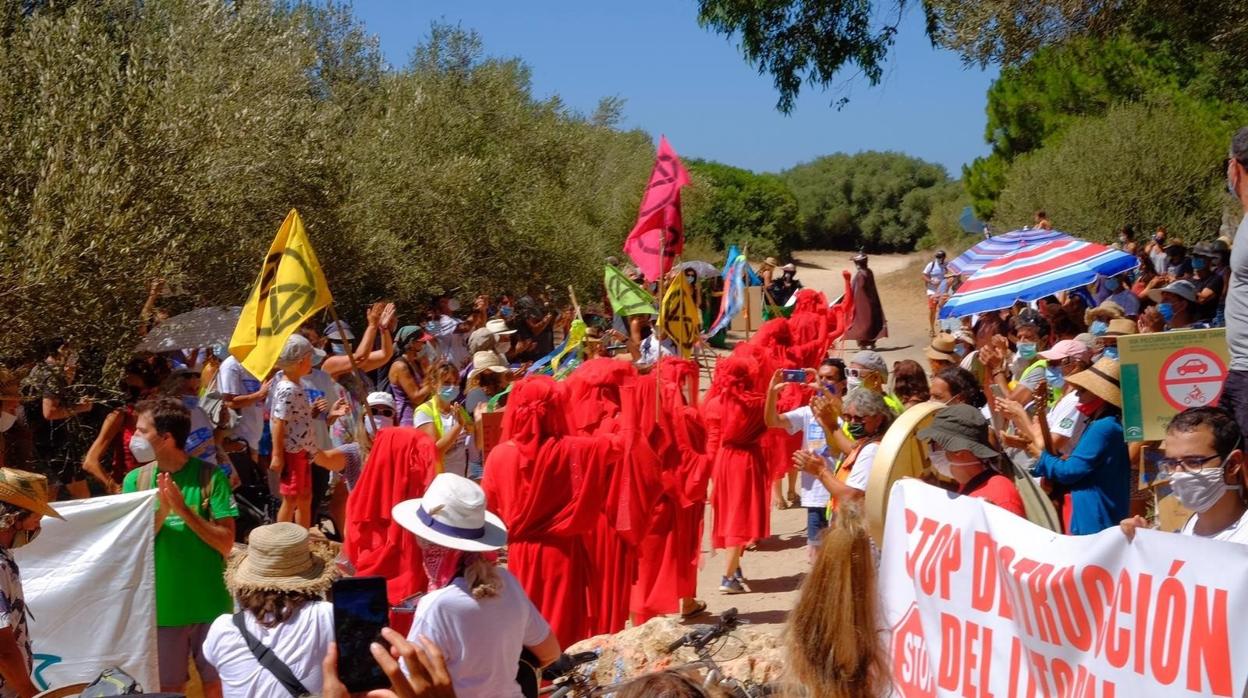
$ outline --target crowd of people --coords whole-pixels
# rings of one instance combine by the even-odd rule
[[[1027,487],[1044,493],[1063,533],[1082,536],[1118,526],[1128,537],[1147,525],[1148,481],[1161,479],[1191,516],[1178,533],[1248,544],[1248,482],[1242,449],[1248,414],[1248,247],[1217,239],[1185,246],[1162,229],[1143,246],[1127,227],[1118,245],[1141,260],[1138,269],[1073,290],[937,327],[935,315],[958,281],[940,251],[923,270],[931,334],[925,362],[887,361],[874,345],[888,330],[866,255],[860,254],[841,317],[822,292],[802,287],[793,268],[769,258],[759,267],[771,319],[716,360],[708,390],[699,388],[702,367],[661,336],[652,314],[614,317],[609,309],[560,303],[549,287],[534,287],[521,297],[478,295],[463,309],[454,294],[434,298],[417,323],[402,325],[394,303],[367,307],[359,335],[346,321],[307,325],[286,340],[271,375],[256,376],[220,345],[135,355],[112,390],[86,389],[79,382],[79,346],[65,339],[48,339],[28,357],[9,357],[0,380],[0,696],[34,696],[29,622],[13,551],[34,539],[59,500],[155,490],[155,597],[160,690],[183,693],[192,665],[206,696],[347,695],[339,676],[330,587],[342,575],[384,577],[391,624],[361,662],[376,662],[400,696],[520,696],[519,661],[540,670],[580,640],[668,614],[691,620],[707,611],[696,590],[704,530],[723,555],[720,594],[749,593],[752,546],[769,537],[775,507],[804,507],[810,565],[788,639],[794,681],[814,695],[878,695],[888,667],[856,628],[875,626],[874,554],[860,523],[861,507],[883,436],[899,414],[939,402],[930,425],[918,432],[933,484],[1034,520]],[[1221,407],[1188,408],[1173,418],[1162,443],[1126,442],[1118,342],[1125,335],[1224,326],[1232,359]],[[661,673],[630,685],[634,695],[702,695],[695,681]],[[1233,139],[1228,183],[1248,211],[1247,128]],[[557,369],[548,365],[576,320],[588,324],[580,346]],[[172,321],[159,307],[159,282],[142,310],[140,335]],[[717,290],[691,274],[689,280],[707,304]],[[843,357],[837,339],[859,343]],[[859,692],[835,693],[848,680]]]

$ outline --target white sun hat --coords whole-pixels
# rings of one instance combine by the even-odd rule
[[[496,318],[487,321],[485,328],[495,335],[498,336],[505,336],[513,334],[517,331],[509,327],[508,326],[505,320]]]
[[[422,498],[400,502],[392,510],[393,519],[404,528],[425,540],[444,547],[471,552],[485,552],[499,549],[507,542],[506,528],[498,516],[485,510],[485,493],[479,485],[464,477],[451,473],[442,473],[435,477]]]

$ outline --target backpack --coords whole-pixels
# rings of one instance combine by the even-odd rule
[[[200,464],[199,483],[201,493],[200,510],[200,515],[212,520],[210,504],[214,488],[213,470],[218,466],[193,458],[192,459]],[[136,491],[155,489],[156,485],[157,464],[153,462],[141,466],[136,477]]]
[[[141,694],[143,690],[142,686],[132,677],[119,668],[113,667],[102,672],[81,694],[81,698],[102,698],[115,696],[134,695]]]

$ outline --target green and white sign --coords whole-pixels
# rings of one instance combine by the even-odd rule
[[[1188,330],[1122,336],[1118,337],[1125,437],[1127,441],[1154,441],[1164,438],[1165,427],[1174,415],[1187,408],[1216,404],[1227,376],[1228,354],[1224,329]]]

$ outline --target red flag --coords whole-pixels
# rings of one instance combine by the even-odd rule
[[[690,183],[689,175],[665,137],[661,137],[656,159],[648,186],[643,197],[638,218],[623,247],[648,281],[654,281],[671,269],[674,258],[684,249],[683,225],[680,209],[680,188]]]

